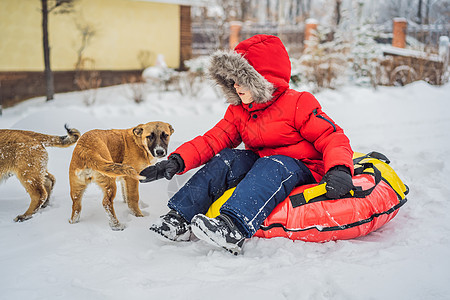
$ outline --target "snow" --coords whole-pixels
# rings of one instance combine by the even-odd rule
[[[319,24],[318,20],[317,20],[313,18],[309,18],[304,22],[307,24]]]
[[[407,22],[407,19],[405,18],[397,17],[392,19],[394,20],[392,21],[397,22]]]
[[[347,133],[356,152],[378,151],[385,154],[398,174],[411,190],[407,202],[392,221],[377,231],[359,239],[324,243],[308,243],[281,238],[269,239],[254,238],[245,242],[243,255],[235,256],[200,241],[172,243],[159,240],[147,229],[159,216],[167,212],[166,201],[193,173],[177,176],[172,181],[162,180],[140,185],[141,206],[145,216],[141,218],[133,217],[123,200],[119,188],[114,206],[119,220],[128,226],[123,232],[112,231],[102,206],[100,189],[93,185],[86,190],[79,224],[69,224],[71,209],[68,181],[68,167],[73,148],[49,148],[49,171],[56,176],[56,183],[49,206],[35,214],[33,218],[22,223],[13,222],[14,218],[25,211],[31,200],[15,177],[11,177],[0,185],[0,290],[3,299],[227,299],[234,297],[241,299],[450,299],[450,228],[449,173],[450,142],[449,135],[450,83],[440,88],[421,82],[416,82],[404,87],[380,87],[376,90],[348,85],[337,90],[326,90],[316,95],[326,111]],[[185,98],[174,92],[148,94],[144,103],[136,104],[131,100],[128,85],[99,89],[95,104],[85,107],[82,93],[57,94],[53,102],[46,104],[44,98],[36,98],[3,111],[0,121],[0,128],[28,129],[63,136],[65,122],[83,132],[95,128],[129,128],[148,121],[159,120],[171,123],[175,129],[169,151],[209,129],[223,116],[227,105],[208,87],[198,99]]]
[[[430,60],[430,61],[441,62],[442,60],[439,55],[424,52],[410,49],[399,48],[394,46],[384,45],[381,49],[381,51],[385,54],[391,54],[395,55],[411,57]]]

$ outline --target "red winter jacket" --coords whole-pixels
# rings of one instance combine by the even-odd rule
[[[212,55],[209,74],[223,90],[227,100],[230,104],[223,118],[211,129],[203,135],[185,143],[175,150],[183,158],[185,165],[184,173],[207,162],[215,155],[225,148],[236,148],[242,141],[247,149],[252,150],[261,157],[272,155],[285,155],[301,160],[311,171],[317,181],[332,167],[338,165],[346,165],[353,173],[352,150],[347,137],[341,128],[332,121],[321,109],[320,105],[313,95],[307,92],[298,92],[289,88],[291,65],[286,49],[278,37],[265,35],[257,35],[238,44],[233,51],[219,51]],[[248,105],[242,103],[233,86],[235,82],[250,89],[254,102]]]

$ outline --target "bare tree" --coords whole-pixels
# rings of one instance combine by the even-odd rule
[[[424,21],[424,24],[429,24],[430,16],[430,0],[427,0],[426,3],[426,9]]]
[[[44,62],[45,68],[46,90],[47,101],[53,100],[54,96],[54,80],[52,70],[51,71],[50,54],[49,38],[48,29],[48,15],[52,12],[64,13],[68,13],[72,11],[74,4],[76,0],[41,0],[42,23],[43,41]]]
[[[417,18],[418,24],[422,24],[422,0],[420,0],[418,1],[418,5]]]
[[[337,27],[340,23],[341,19],[341,10],[342,0],[335,0],[335,24]]]
[[[75,69],[77,70],[81,69],[82,65],[82,62],[84,58],[84,52],[86,48],[89,44],[91,40],[96,34],[97,31],[93,25],[83,22],[83,23],[76,21],[76,27],[79,32],[81,37],[81,41],[80,46],[77,51],[77,61],[75,65]]]

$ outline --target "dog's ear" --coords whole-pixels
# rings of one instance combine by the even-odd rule
[[[173,127],[169,124],[168,124],[170,132],[170,136],[171,135],[175,132],[174,131]]]
[[[140,137],[142,134],[143,130],[142,125],[139,125],[133,129],[133,132],[136,136]]]

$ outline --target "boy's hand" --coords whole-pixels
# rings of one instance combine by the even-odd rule
[[[332,168],[326,173],[320,183],[326,182],[327,197],[332,199],[336,199],[350,192],[354,187],[352,180],[351,172],[349,168],[343,165],[339,165]]]
[[[184,163],[180,155],[176,154],[172,154],[168,159],[157,163],[154,165],[146,168],[139,173],[147,178],[140,180],[141,183],[149,182],[163,178],[165,178],[169,180],[173,178],[174,175],[184,169]]]

